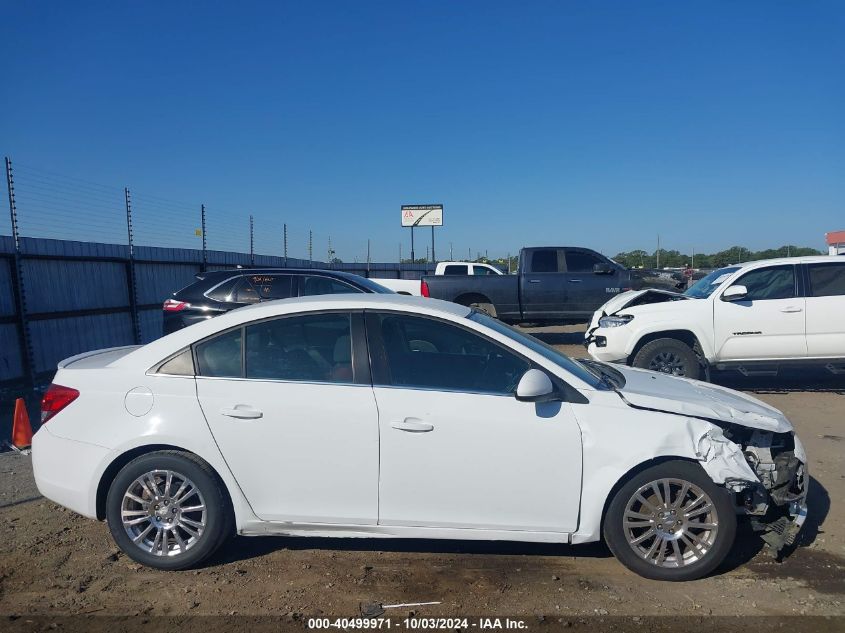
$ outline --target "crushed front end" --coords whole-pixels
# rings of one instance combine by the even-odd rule
[[[760,481],[730,480],[724,482],[735,494],[738,511],[749,516],[752,527],[768,545],[772,554],[776,557],[782,549],[793,544],[807,516],[807,497],[809,486],[806,455],[800,441],[793,432],[778,433],[731,424],[720,424],[725,437],[742,448],[743,456]]]

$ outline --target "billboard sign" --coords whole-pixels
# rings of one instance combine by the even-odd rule
[[[436,226],[443,226],[443,204],[435,204],[433,205],[401,205],[402,218],[401,225],[405,227]]]

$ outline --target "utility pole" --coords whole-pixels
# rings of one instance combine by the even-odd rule
[[[426,255],[425,259],[427,263],[429,260],[429,249],[427,245],[426,247]]]
[[[452,260],[453,258],[453,245],[451,241],[450,244],[450,249],[449,254],[450,252],[449,259]]]
[[[471,253],[471,249],[469,246],[468,248],[468,261],[472,261]]]
[[[330,268],[333,266],[334,252],[331,245],[331,238],[329,235],[328,242],[327,261],[328,263]]]
[[[409,228],[411,228],[411,260],[412,264],[415,263],[415,258],[414,237],[414,227],[413,225]]]
[[[656,267],[659,271],[660,267],[660,237],[658,233],[657,237],[657,241],[656,262]]]
[[[367,276],[369,277],[370,270],[371,254],[370,248],[371,246],[370,239],[368,239],[367,242]]]
[[[508,252],[507,259],[508,268],[507,269],[508,274],[511,274],[511,254],[512,253]]]

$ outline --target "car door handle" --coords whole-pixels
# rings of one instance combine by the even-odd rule
[[[531,279],[530,278],[529,283],[539,283],[542,281],[538,279]]]
[[[406,418],[403,420],[397,420],[392,422],[391,426],[396,429],[409,432],[414,432],[418,433],[423,432],[430,432],[434,428],[432,424],[425,423],[416,418]]]
[[[243,419],[258,419],[263,417],[263,412],[247,405],[238,404],[231,408],[225,408],[221,410],[221,414],[228,417]]]
[[[781,312],[786,313],[796,313],[801,312],[804,310],[800,307],[796,306],[788,306],[781,309]]]
[[[568,281],[571,283],[580,283],[583,281],[580,279],[569,279]]]

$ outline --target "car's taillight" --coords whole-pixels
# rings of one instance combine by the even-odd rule
[[[180,301],[173,299],[167,299],[163,304],[162,309],[166,312],[177,312],[182,310],[188,307],[191,307],[189,303]]]
[[[51,384],[43,397],[41,404],[41,424],[44,424],[76,399],[80,395],[78,390],[60,385],[55,384]]]
[[[426,297],[430,297],[430,293],[428,285],[423,279],[421,282],[421,296]]]

